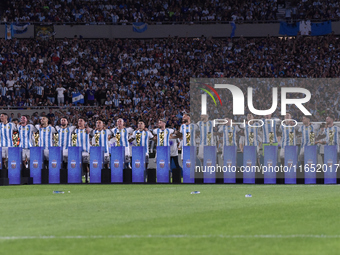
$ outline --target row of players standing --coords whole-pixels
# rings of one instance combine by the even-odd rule
[[[105,129],[105,120],[97,119],[95,129],[88,127],[85,118],[79,118],[77,127],[69,125],[67,116],[60,119],[60,125],[55,127],[49,125],[47,116],[40,116],[40,124],[36,125],[28,124],[28,120],[27,116],[22,116],[18,124],[8,122],[8,116],[5,112],[0,115],[0,145],[2,148],[2,157],[7,168],[8,154],[8,147],[13,147],[13,133],[17,132],[19,139],[18,146],[22,148],[22,157],[25,167],[30,159],[30,147],[35,146],[44,147],[44,163],[46,166],[49,159],[49,148],[55,145],[54,135],[58,133],[58,146],[62,147],[63,151],[63,159],[64,167],[66,167],[68,158],[68,147],[75,145],[82,148],[82,162],[84,172],[88,172],[90,147],[98,145],[105,148],[104,159],[104,163],[109,167],[111,148],[113,146],[125,146],[126,164],[130,161],[132,149],[130,144],[146,147],[146,161],[148,165],[149,153],[149,143],[151,139],[157,140],[157,146],[170,146],[171,140],[175,141],[179,138],[173,137],[177,131],[165,127],[167,122],[163,119],[159,120],[158,124],[159,128],[155,129],[151,132],[145,128],[145,123],[141,119],[138,123],[138,129],[134,130],[130,127],[125,127],[124,119],[118,119],[116,128],[110,129]],[[72,137],[74,133],[76,136],[75,144],[73,144]],[[36,134],[39,134],[37,142],[35,140]],[[175,166],[179,166],[177,161]],[[96,142],[96,137],[99,138]]]
[[[197,141],[199,147],[198,154],[198,159],[203,160],[203,147],[209,145],[215,145],[220,148],[226,146],[237,146],[242,153],[244,146],[257,146],[257,156],[259,156],[261,147],[263,153],[265,145],[276,145],[280,147],[280,156],[281,162],[283,162],[285,153],[285,147],[290,145],[294,146],[298,145],[299,139],[300,149],[298,160],[303,163],[304,155],[304,147],[311,145],[320,145],[321,149],[319,154],[323,154],[323,145],[335,145],[339,154],[339,137],[340,127],[336,126],[334,122],[334,116],[330,115],[326,117],[326,123],[311,123],[311,116],[304,116],[301,123],[293,120],[291,115],[287,113],[283,121],[274,117],[273,119],[271,115],[266,115],[264,119],[255,119],[250,112],[247,116],[247,120],[240,124],[233,123],[232,119],[228,118],[224,120],[225,125],[216,125],[216,122],[208,120],[208,115],[201,115],[201,120],[197,124],[191,124],[191,130],[195,128],[197,132],[192,132],[192,134],[199,133],[200,135]],[[222,142],[214,134],[214,125],[218,127],[215,130],[223,134]],[[183,139],[183,145],[187,145],[185,139]]]
[[[189,114],[183,115],[183,123],[178,132],[170,128],[166,128],[166,120],[162,119],[158,121],[158,128],[151,132],[146,129],[143,121],[138,121],[138,129],[134,130],[129,127],[125,127],[123,119],[117,119],[117,128],[109,129],[105,129],[105,120],[97,120],[95,129],[88,128],[85,118],[78,118],[78,127],[69,125],[67,116],[60,119],[60,126],[54,127],[48,124],[48,119],[45,115],[40,118],[40,124],[36,125],[28,124],[28,119],[23,115],[18,125],[8,122],[8,117],[6,113],[2,113],[0,117],[1,122],[0,127],[0,138],[2,150],[2,158],[6,160],[8,157],[8,147],[13,146],[12,136],[14,131],[18,131],[20,140],[19,146],[23,148],[22,152],[24,161],[28,161],[30,157],[29,148],[36,145],[34,139],[34,134],[39,132],[39,138],[37,146],[44,147],[44,160],[48,161],[49,155],[49,147],[54,146],[53,135],[58,133],[59,137],[58,146],[63,147],[63,161],[67,163],[68,153],[68,147],[72,145],[72,134],[77,134],[76,146],[82,147],[82,153],[83,165],[88,168],[90,147],[96,143],[95,138],[95,134],[99,134],[99,146],[105,147],[105,163],[109,164],[109,157],[111,146],[124,146],[127,158],[126,163],[131,155],[131,148],[130,143],[137,145],[146,146],[146,162],[148,162],[149,148],[148,149],[150,139],[155,139],[157,142],[157,146],[171,146],[171,140],[178,139],[182,139],[181,146],[192,145],[198,145],[198,159],[203,160],[203,148],[207,145],[219,145],[218,139],[214,134],[214,126],[213,121],[208,120],[208,115],[202,115],[201,120],[197,124],[191,123]],[[334,125],[334,117],[329,115],[326,119],[326,127],[319,124],[311,124],[309,116],[304,116],[302,120],[302,124],[296,124],[288,113],[285,117],[284,125],[283,126],[280,119],[273,119],[268,114],[263,121],[263,126],[255,121],[252,114],[247,114],[247,120],[244,125],[240,125],[232,124],[231,119],[227,119],[227,124],[218,126],[218,132],[223,133],[222,146],[228,146],[233,145],[238,146],[242,152],[243,147],[249,145],[257,146],[258,152],[261,146],[267,144],[280,145],[281,149],[280,154],[282,160],[284,157],[284,147],[288,145],[297,145],[297,136],[301,135],[301,148],[299,156],[299,161],[303,161],[304,146],[313,144],[332,145],[338,145],[338,135],[340,128]]]

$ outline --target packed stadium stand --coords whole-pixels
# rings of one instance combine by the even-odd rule
[[[0,107],[13,109],[10,120],[20,116],[19,109],[27,109],[26,114],[30,115],[30,123],[37,124],[41,112],[50,113],[50,123],[55,126],[62,116],[69,115],[71,123],[75,125],[80,116],[86,116],[89,126],[94,127],[98,118],[108,120],[107,127],[114,128],[117,118],[123,118],[128,126],[136,128],[139,119],[143,119],[149,128],[155,127],[159,118],[167,119],[167,126],[178,129],[182,122],[183,114],[190,112],[190,78],[338,78],[340,74],[338,65],[340,54],[338,39],[333,33],[325,36],[268,37],[254,38],[248,37],[228,38],[201,37],[189,38],[170,36],[166,38],[142,39],[84,39],[80,37],[48,40],[24,39],[0,40]],[[163,23],[208,22],[244,22],[271,21],[276,22],[280,20],[294,21],[307,18],[313,20],[339,20],[339,10],[337,1],[210,1],[156,1],[152,2],[142,1],[134,3],[129,1],[39,1],[8,1],[1,4],[1,21],[6,22],[20,22],[64,24],[121,24],[135,22]],[[339,93],[335,88],[326,90],[325,85],[310,89],[318,91],[313,99],[306,107],[313,115],[312,121],[324,121],[329,113],[329,104],[337,105]],[[230,115],[229,108],[218,107],[216,111]],[[301,113],[292,111],[292,116],[300,121],[302,117]],[[257,92],[261,97],[265,97],[267,92],[265,87]],[[84,99],[73,102],[74,95],[79,95]],[[335,118],[339,120],[340,112],[336,107]],[[265,108],[262,102],[257,102],[256,107]]]
[[[130,1],[82,1],[78,0],[74,1],[45,1],[35,0],[33,1],[10,1],[6,3],[2,21],[6,22],[10,21],[33,22],[54,22],[58,23],[69,22],[73,22],[93,24],[125,24],[128,22],[140,22],[138,21],[159,23],[168,22],[210,22],[236,20],[240,21],[267,20],[275,20],[278,7],[277,1],[271,1],[259,0],[250,2],[244,1],[183,1],[140,1],[136,2]]]
[[[102,106],[106,118],[120,116],[132,123],[139,118],[146,118],[156,120],[160,117],[168,117],[171,125],[178,126],[183,112],[189,112],[189,77],[204,78],[224,77],[231,78],[251,77],[256,78],[321,78],[340,77],[338,63],[340,55],[339,47],[335,35],[323,37],[300,37],[285,39],[272,37],[264,38],[215,39],[209,38],[175,38],[144,40],[99,40],[69,39],[37,42],[33,39],[25,39],[10,41],[1,40],[0,88],[1,92],[0,106],[30,107],[43,106],[67,106],[72,104],[72,93],[81,93],[84,97],[84,103],[78,103],[78,106]],[[338,93],[331,93],[320,90],[319,95],[330,103],[337,102]],[[327,106],[319,107],[318,119],[323,119]],[[84,109],[83,113],[89,116],[96,115],[97,111],[88,112]],[[71,113],[76,120],[79,113]],[[310,110],[314,110],[315,105],[309,105]]]

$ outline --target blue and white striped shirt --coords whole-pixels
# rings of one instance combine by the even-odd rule
[[[92,146],[95,146],[95,134],[99,133],[100,134],[99,139],[99,146],[105,148],[105,153],[109,153],[109,136],[112,135],[111,131],[108,129],[104,129],[106,130],[100,130],[102,131],[97,130],[93,130],[91,135],[93,136],[92,141]]]
[[[327,145],[334,145],[339,145],[338,140],[338,136],[339,136],[338,132],[340,131],[339,127],[333,125],[332,127],[329,127],[325,129],[326,135],[326,139]],[[330,137],[330,132],[333,132],[333,140],[332,144],[331,144]]]
[[[39,142],[38,146],[45,148],[43,149],[48,149],[49,147],[53,147],[53,134],[57,133],[56,132],[55,128],[51,126],[43,127],[39,126],[41,125],[36,125],[36,127],[39,131]]]
[[[8,90],[8,88],[6,87],[2,87],[1,90],[1,94],[2,96],[6,96],[6,94]]]
[[[313,132],[315,136],[316,137],[318,129],[317,128],[315,125],[310,125],[308,126],[302,125],[299,130],[302,134],[301,147],[302,145],[302,147],[311,145],[310,140],[310,133],[312,133]]]
[[[199,120],[198,125],[200,133],[200,145],[202,145],[207,146],[208,144],[208,136],[207,138],[208,133],[211,133],[211,144],[209,145],[215,145],[215,141],[213,133],[213,122],[211,121],[204,122]]]
[[[262,127],[263,133],[263,143],[270,143],[269,138],[269,134],[272,133],[273,133],[274,136],[273,143],[277,143],[278,142],[277,135],[277,126],[280,122],[280,120],[274,119],[262,119],[263,123],[264,123]]]
[[[74,133],[77,134],[77,139],[76,146],[80,147],[82,148],[82,152],[88,152],[89,154],[90,148],[90,134],[87,133],[85,128],[83,129],[75,129]]]
[[[250,146],[249,139],[251,133],[253,133],[253,146],[258,146],[259,144],[259,138],[258,131],[259,133],[260,124],[257,122],[253,122],[250,127],[249,123],[248,125],[247,123],[244,128],[245,142],[245,146]]]
[[[238,126],[231,126],[223,125],[222,127],[221,125],[218,131],[218,132],[223,133],[223,145],[226,146],[237,146],[237,132],[241,131],[240,130]],[[229,140],[229,133],[232,133],[232,142],[230,145]]]
[[[38,86],[37,88],[36,86],[37,95],[42,95],[44,88],[42,86]]]
[[[130,127],[121,129],[115,128],[114,127],[111,131],[115,138],[118,132],[120,133],[120,146],[129,147],[129,141],[128,143],[129,134],[131,134],[133,133],[133,129]],[[117,140],[115,144],[117,147]]]
[[[131,138],[135,139],[136,138],[136,134],[141,133],[141,137],[140,146],[145,146],[146,148],[146,155],[149,155],[149,139],[152,139],[154,137],[152,133],[149,131],[143,131],[138,130],[134,131],[131,137]],[[137,145],[137,142],[136,143]]]
[[[195,146],[195,141],[196,136],[195,135],[196,131],[198,131],[198,126],[196,124],[192,123],[188,124],[182,124],[180,128],[180,133],[182,133],[183,137],[182,147],[183,146],[187,146],[187,142],[186,135],[188,133],[190,133],[190,146]]]
[[[282,132],[281,143],[281,147],[283,148],[290,145],[295,146],[296,144],[296,134],[295,136],[297,129],[298,131],[298,126],[285,126],[281,125],[280,128],[281,134]],[[293,140],[293,144],[290,144],[289,137],[290,132],[291,134],[292,132],[294,137]]]
[[[61,126],[56,126],[56,129],[58,133],[59,139],[58,146],[62,147],[64,149],[62,150],[68,149],[68,147],[72,146],[72,134],[74,131],[76,127],[74,126],[70,126],[65,128],[59,127]]]
[[[112,23],[114,23],[114,24],[118,22],[119,16],[117,15],[113,15],[111,16],[112,18]]]
[[[162,130],[159,128],[153,130],[153,134],[157,135],[157,146],[161,146],[160,135],[162,133],[164,133],[164,141],[162,146],[170,146],[170,135],[175,132],[174,131],[173,129],[167,128],[163,130]]]
[[[119,101],[121,100],[117,99],[112,99],[112,101],[115,106],[115,107],[119,107]]]
[[[18,126],[18,129],[20,141],[19,147],[26,149],[28,149],[33,146],[34,146],[34,140],[33,133],[37,132],[38,131],[32,124],[28,124],[25,126],[21,126],[23,125]]]
[[[12,147],[13,145],[12,137],[13,133],[13,131],[17,131],[17,128],[15,124],[11,123],[4,124],[2,123],[0,124],[1,140],[1,147]]]

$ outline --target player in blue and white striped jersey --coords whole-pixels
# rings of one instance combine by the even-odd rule
[[[191,123],[191,120],[189,114],[184,114],[182,120],[183,124],[180,127],[180,131],[179,131],[182,135],[182,141],[181,143],[182,147],[182,151],[181,158],[183,161],[183,146],[188,146],[187,141],[187,133],[191,134],[190,135],[190,141],[189,139],[190,146],[196,146],[195,139],[196,141],[196,131],[197,133],[199,129],[197,125],[193,123]]]
[[[141,134],[140,141],[140,145],[138,146],[144,146],[145,148],[146,157],[145,159],[146,165],[146,169],[147,169],[149,161],[149,140],[153,138],[154,137],[152,133],[150,131],[146,131],[145,129],[145,125],[144,121],[140,120],[138,123],[138,129],[132,133],[132,134],[129,140],[131,143],[132,141],[134,145],[137,145],[136,136],[136,135],[140,133]]]
[[[111,130],[112,134],[116,139],[115,146],[121,146],[125,147],[125,157],[126,163],[128,162],[131,156],[130,154],[129,143],[129,136],[133,133],[133,129],[130,127],[125,127],[125,124],[123,119],[119,118],[117,121],[117,127],[112,129]],[[117,133],[120,137],[118,142],[117,138]]]
[[[166,128],[166,120],[164,119],[160,119],[158,122],[158,126],[159,128],[153,130],[153,134],[156,135],[157,142],[157,146],[170,146],[170,139],[173,137],[170,137],[172,133],[173,134],[175,132],[174,129],[168,128]],[[162,139],[160,138],[163,137]]]
[[[157,145],[155,146],[170,146],[170,139],[172,138],[171,135],[174,134],[175,131],[174,130],[170,128],[166,128],[166,120],[164,119],[160,119],[158,122],[158,127],[160,128],[154,129],[152,133],[156,136],[153,138],[157,140]],[[156,152],[155,159],[154,159],[156,163],[157,155],[157,150]]]
[[[326,144],[329,145],[336,145],[338,153],[339,153],[339,135],[340,129],[339,127],[334,125],[334,116],[331,115],[326,118],[326,120],[327,128],[325,129],[326,137]]]
[[[0,133],[2,152],[2,156],[4,163],[4,165],[7,169],[8,165],[8,147],[12,147],[13,145],[12,134],[13,136],[13,131],[17,131],[17,126],[13,123],[8,122],[8,116],[6,113],[2,113],[0,116],[1,123],[0,126]]]
[[[44,149],[44,163],[46,166],[48,159],[49,161],[49,148],[52,147],[53,147],[53,136],[56,132],[55,128],[51,126],[48,125],[48,119],[46,115],[42,115],[40,119],[41,124],[39,126],[39,124],[35,126],[39,131],[39,139],[38,146],[43,147]]]
[[[34,125],[30,124],[28,124],[28,120],[27,116],[22,116],[20,120],[20,124],[18,127],[18,129],[20,141],[19,147],[23,148],[22,149],[22,159],[25,167],[26,165],[30,159],[30,151],[29,149],[34,146],[34,141],[33,134],[38,131]]]
[[[224,154],[224,146],[237,146],[237,133],[240,132],[240,127],[239,129],[238,125],[232,125],[232,119],[228,118],[226,118],[227,124],[225,125],[220,126],[218,131],[219,133],[223,133],[223,150],[222,157]],[[231,144],[230,142],[231,139]],[[229,137],[230,135],[230,139]]]
[[[281,134],[281,138],[280,145],[281,143],[280,158],[281,158],[282,164],[284,164],[285,148],[285,146],[296,146],[296,137],[299,127],[299,125],[294,126],[295,122],[293,121],[290,113],[285,114],[285,120],[281,126],[280,124],[279,130],[280,136]]]
[[[82,149],[83,162],[85,159],[85,163],[89,163],[90,142],[90,133],[92,130],[92,129],[86,126],[86,122],[84,118],[79,118],[78,121],[78,126],[74,131],[74,135],[75,133],[77,135],[76,146],[83,148]]]
[[[82,164],[83,174],[87,173],[86,174],[86,182],[88,182],[89,165],[90,161],[89,153],[90,151],[90,132],[93,130],[87,126],[86,121],[84,118],[79,118],[78,121],[78,127],[74,130],[74,134],[78,135],[77,136],[76,145],[77,146],[82,148]]]
[[[92,136],[92,146],[94,146],[96,145],[95,136],[97,134],[99,134],[99,146],[105,148],[104,155],[104,164],[107,164],[107,169],[109,166],[110,159],[109,148],[109,140],[111,139],[112,133],[109,129],[104,129],[104,121],[100,119],[99,118],[96,122],[96,129],[91,131],[90,136]]]
[[[266,118],[262,119],[263,123],[262,130],[262,154],[264,157],[264,146],[272,144],[270,143],[271,141],[273,146],[278,146],[278,137],[277,135],[280,123],[281,123],[281,120],[276,118],[272,118],[272,114],[268,114],[270,115],[265,115],[265,117]]]
[[[60,126],[56,126],[56,130],[58,134],[59,141],[58,142],[58,146],[62,147],[63,153],[63,162],[66,163],[68,159],[68,147],[72,145],[71,142],[72,134],[74,131],[76,127],[74,126],[68,126],[68,118],[65,116],[60,119]]]
[[[330,115],[326,117],[326,127],[324,131],[324,134],[327,136],[319,142],[320,144],[329,145],[336,145],[337,147],[337,151],[339,154],[339,135],[340,129],[339,127],[334,125],[334,116],[332,115]]]
[[[275,145],[277,145],[278,144],[277,131],[279,124],[280,126],[281,120],[277,119],[272,119],[272,115],[270,114],[265,116],[265,119],[262,119],[263,123],[262,129],[262,133],[263,137],[262,138],[263,144],[270,144],[270,133],[274,134],[273,135],[273,139],[272,143]]]
[[[244,133],[244,137],[242,145],[240,142],[240,146],[242,153],[243,151],[244,146],[257,146],[257,150],[258,154],[259,152],[260,145],[262,141],[260,137],[259,132],[261,126],[259,122],[255,121],[253,121],[254,118],[252,114],[248,112],[247,117],[247,121],[245,125],[240,125],[240,128],[243,129]]]
[[[200,141],[198,153],[198,157],[200,160],[204,160],[203,159],[204,146],[213,146],[217,145],[216,142],[216,138],[214,135],[214,129],[213,122],[208,120],[209,116],[207,115],[201,115],[201,122],[200,120],[197,124],[199,129],[200,135]]]
[[[302,121],[303,125],[300,126],[299,131],[301,134],[302,132],[301,146],[300,153],[298,159],[300,162],[304,162],[304,147],[307,146],[312,145],[310,139],[311,133],[315,133],[314,134],[315,139],[319,128],[319,125],[314,125],[310,123],[310,116],[303,116]]]

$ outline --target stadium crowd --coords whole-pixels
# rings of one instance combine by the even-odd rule
[[[0,87],[1,91],[0,106],[30,107],[41,106],[51,107],[60,105],[66,109],[72,105],[72,96],[82,94],[85,102],[77,105],[79,110],[69,110],[75,121],[80,114],[90,117],[102,114],[108,119],[121,117],[130,124],[135,124],[138,118],[155,121],[160,118],[167,118],[170,126],[179,127],[183,113],[190,111],[190,78],[222,78],[336,78],[340,76],[339,66],[340,50],[335,35],[323,37],[276,38],[272,37],[251,39],[240,38],[236,39],[188,38],[170,38],[146,40],[95,40],[71,39],[44,41],[30,39],[7,41],[1,39],[0,68]],[[317,92],[318,101],[312,101],[306,107],[315,113],[313,121],[325,118],[328,109],[337,106],[339,92],[334,88],[325,90],[322,86],[309,89]],[[83,108],[79,106],[106,106],[100,108]],[[258,92],[264,97],[267,92],[265,88]],[[340,110],[332,113],[339,119]],[[228,114],[228,108],[222,111]]]
[[[239,22],[251,22],[271,20],[277,20],[278,4],[286,5],[284,1],[270,0],[236,1],[232,0],[194,1],[187,0],[179,1],[169,1],[165,0],[153,1],[148,1],[144,0],[133,2],[124,0],[120,1],[113,1],[65,0],[45,1],[37,0],[29,1],[25,0],[17,1],[12,0],[7,2],[4,6],[3,14],[1,17],[1,22],[42,22],[65,23],[104,24],[120,24],[125,25],[132,22],[143,22],[160,24],[164,23],[183,22],[187,23],[208,22],[227,22],[232,21]],[[302,0],[291,2],[291,6],[285,8],[286,12],[285,16],[287,20],[339,20],[340,16],[339,2],[332,0]]]
[[[132,1],[96,1],[74,0],[45,1],[37,0],[29,1],[25,0],[17,1],[12,0],[7,2],[7,7],[1,19],[4,22],[47,22],[66,23],[71,22],[91,24],[125,24],[129,22],[151,22],[160,24],[164,22],[203,22],[238,21],[275,20],[278,6],[276,0],[255,0],[250,2],[246,1],[225,0],[221,1],[216,0],[210,1],[201,0],[197,1],[186,0],[180,1],[170,1],[166,0],[152,1],[143,0],[134,2]]]
[[[326,20],[340,20],[340,6],[338,1],[330,0],[298,0],[296,1],[291,1],[292,5],[290,8],[286,8],[286,16],[287,20],[293,19],[294,20],[321,20],[319,19]]]

